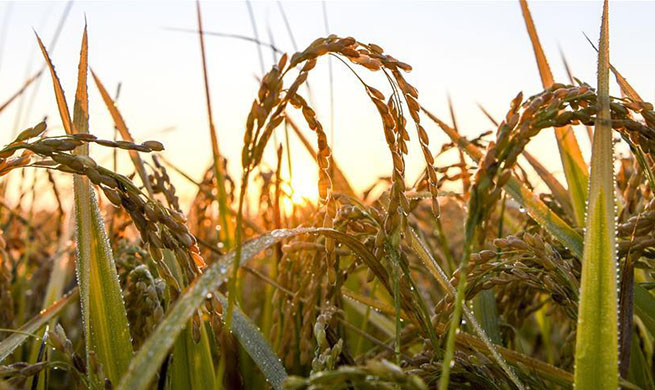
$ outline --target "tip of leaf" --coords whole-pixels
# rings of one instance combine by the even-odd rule
[[[32,29],[35,35],[40,46],[44,46],[43,45],[42,41],[38,33],[34,27]]]

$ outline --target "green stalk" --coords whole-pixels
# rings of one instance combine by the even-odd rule
[[[196,2],[197,10],[198,28],[201,50],[204,83],[208,118],[212,150],[214,174],[216,179],[220,226],[225,247],[229,249],[233,246],[230,238],[231,226],[228,216],[228,209],[227,194],[224,185],[225,182],[221,156],[218,143],[211,105],[211,97],[209,87],[204,41],[204,37],[202,25],[202,19],[199,0]]]
[[[393,296],[395,311],[395,334],[394,351],[396,364],[400,366],[401,356],[401,336],[402,324],[400,315],[401,309],[399,279],[400,275],[399,268],[399,260],[397,255],[394,250],[391,257],[392,261]]]
[[[449,326],[444,357],[442,365],[441,377],[439,383],[439,390],[448,390],[449,384],[449,378],[451,369],[454,362],[455,338],[458,332],[461,316],[465,298],[466,278],[468,271],[468,265],[471,252],[471,244],[475,239],[476,228],[471,228],[471,217],[467,223],[465,242],[463,250],[462,259],[459,269],[459,279],[454,300],[455,305]],[[472,201],[475,197],[475,191],[471,196]]]
[[[275,229],[281,229],[281,209],[280,205],[281,193],[281,178],[282,156],[282,146],[281,143],[277,151],[277,162],[275,178],[274,213],[274,217]],[[274,291],[273,286],[267,285],[265,290],[264,313],[262,323],[262,331],[270,340],[271,336],[270,332],[272,324],[274,305],[271,304]],[[274,257],[270,267],[269,276],[272,280],[276,280],[278,275],[277,273],[280,260],[282,257],[282,248],[281,243],[275,246]]]
[[[371,314],[371,306],[367,305],[366,306],[365,312],[363,316],[362,321],[359,327],[362,331],[367,331],[368,324]],[[362,353],[365,340],[365,338],[360,335],[354,350],[355,355],[358,355]],[[375,298],[376,290],[378,285],[378,281],[376,278],[372,283],[370,294],[371,298]]]
[[[237,285],[238,271],[241,260],[242,252],[242,238],[243,230],[242,226],[243,214],[243,207],[250,171],[247,167],[242,177],[236,221],[235,240],[235,259],[230,279],[228,290],[229,291],[227,307],[226,322],[227,327],[230,328],[231,324],[232,316],[236,299]]]

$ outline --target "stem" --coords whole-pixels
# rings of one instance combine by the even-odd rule
[[[214,174],[216,179],[220,224],[224,242],[226,249],[231,249],[230,234],[230,230],[229,221],[227,217],[228,213],[227,201],[227,197],[224,185],[224,174],[221,162],[222,158],[219,149],[217,137],[213,119],[213,115],[211,105],[211,100],[208,81],[208,76],[205,51],[200,4],[198,0],[197,5],[197,12],[199,36],[200,41],[202,62],[205,94],[208,118],[209,123],[212,152],[214,163]]]
[[[237,282],[238,273],[242,252],[242,233],[243,207],[248,180],[251,168],[247,167],[243,174],[239,198],[238,208],[236,221],[235,238],[235,255],[232,272],[229,285],[228,305],[226,317],[226,328],[230,330],[233,311],[236,298]]]

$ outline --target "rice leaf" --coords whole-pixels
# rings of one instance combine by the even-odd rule
[[[391,315],[395,315],[395,308],[391,306],[383,304],[348,290],[342,289],[342,293],[350,299],[344,300],[345,305],[351,307],[362,316],[366,315],[367,312],[369,316],[367,322],[371,323],[387,337],[393,337],[395,330],[395,324],[386,317],[380,314],[380,312]],[[404,315],[402,315],[403,320],[408,318]],[[373,307],[376,310],[368,310]]]
[[[652,191],[655,192],[655,176],[644,152],[642,148],[632,142],[629,137],[622,135],[622,137],[629,145],[635,157],[644,171],[650,185]],[[623,76],[619,72],[610,62],[610,69],[621,89],[624,95],[637,102],[643,102],[642,98]],[[594,44],[589,39],[586,35],[585,36],[594,49],[598,52],[598,50]]]
[[[85,327],[87,356],[94,351],[98,360],[103,366],[103,370],[112,383],[117,383],[127,368],[133,354],[127,318],[111,249],[108,243],[103,221],[99,211],[96,196],[87,179],[75,176],[74,180],[78,252],[77,267],[78,283],[81,289],[83,320]]]
[[[576,84],[576,80],[574,76],[570,66],[565,56],[563,51],[560,46],[560,55],[567,74],[570,84],[574,85]],[[593,135],[593,128],[590,126],[585,126],[585,127],[587,131],[588,138],[590,143],[592,143]]]
[[[63,127],[67,134],[72,134],[72,124],[70,114],[62,86],[56,73],[55,68],[45,47],[37,33],[35,32],[38,44],[45,59],[51,74],[53,83],[53,87]]]
[[[598,71],[598,115],[593,138],[588,210],[582,266],[580,304],[579,304],[574,376],[576,389],[618,389],[618,329],[617,306],[617,270],[615,222],[615,202],[613,168],[614,161],[609,100],[609,47],[608,0],[604,3],[599,50]]]
[[[641,97],[636,91],[629,83],[625,77],[610,63],[609,67],[621,89],[624,94],[630,98],[636,101],[644,101]],[[597,53],[599,50],[589,38],[585,33],[585,37],[590,44]]]
[[[653,380],[653,374],[643,351],[640,345],[640,338],[638,334],[633,333],[631,345],[630,344],[631,352],[630,367],[628,375],[628,379],[632,382],[644,389],[651,389],[655,388],[655,384]]]
[[[582,225],[584,222],[585,202],[587,197],[587,190],[586,185],[588,180],[587,167],[585,163],[575,135],[571,126],[564,126],[566,127],[555,128],[555,132],[559,151],[562,164],[569,188],[569,192],[578,225]],[[537,32],[526,0],[519,0],[523,16],[526,26],[533,48],[542,82],[543,88],[550,88],[554,83],[554,79],[544,52],[539,40]]]
[[[185,329],[176,340],[173,348],[169,379],[172,388],[212,389],[216,388],[216,381],[214,363],[212,358],[210,342],[208,334],[204,326],[200,326],[200,338],[195,340],[193,332],[193,322],[188,320]],[[163,260],[170,270],[173,277],[179,286],[186,286],[185,280],[181,266],[173,251],[167,249],[162,250]]]
[[[125,371],[133,354],[126,312],[112,253],[107,237],[95,194],[87,178],[75,175],[74,180],[76,225],[77,231],[78,255],[76,267],[81,293],[81,300],[85,329],[87,361],[91,352],[95,353],[98,360],[103,366],[104,373],[112,383],[117,383]],[[79,68],[78,83],[75,99],[73,119],[73,133],[88,133],[89,124],[88,107],[87,72],[88,68],[87,61],[88,56],[87,33],[85,26]],[[88,144],[77,149],[77,154],[88,155]],[[103,377],[95,380],[102,381]]]
[[[124,141],[133,142],[134,140],[117,106],[95,73],[96,72],[91,71],[92,76],[103,100],[107,108],[111,115],[115,125]],[[130,149],[128,152],[137,172],[149,195],[153,195],[152,189],[146,172],[144,164],[138,152]]]
[[[542,84],[546,88],[547,88],[554,83],[554,79],[544,52],[539,40],[535,25],[533,20],[526,0],[519,0],[523,17],[530,40],[532,44]]]
[[[68,274],[68,266],[69,260],[65,252],[65,248],[69,240],[73,239],[73,234],[72,230],[73,224],[72,215],[72,207],[71,212],[67,214],[62,226],[61,233],[57,246],[57,250],[53,258],[53,269],[50,275],[45,295],[43,307],[44,309],[49,306],[61,297]]]
[[[127,319],[111,250],[108,244],[106,234],[94,192],[86,178],[76,175],[74,178],[75,210],[78,254],[76,268],[82,309],[87,359],[89,354],[93,351],[109,380],[116,384],[125,370],[132,356],[132,348]],[[37,36],[39,44],[50,69],[62,122],[67,133],[88,133],[88,116],[87,67],[88,49],[86,26],[83,35],[75,100],[73,122],[71,122],[67,104],[58,78],[45,48]],[[88,156],[88,146],[81,146],[76,153]],[[102,378],[97,378],[94,381],[97,385]]]
[[[198,29],[202,63],[204,87],[209,128],[212,151],[214,175],[216,179],[216,186],[219,217],[222,235],[222,239],[227,249],[231,249],[232,245],[233,226],[231,221],[228,217],[229,204],[227,192],[225,187],[226,183],[222,156],[219,148],[217,132],[214,123],[208,74],[206,60],[206,55],[202,22],[202,14],[199,0],[196,3]]]
[[[199,342],[194,341],[191,322],[189,321],[185,329],[176,340],[174,348],[173,358],[170,375],[171,389],[205,389],[209,390],[217,388],[216,384],[209,340],[205,326],[200,327],[201,336]]]
[[[640,256],[636,254],[629,253],[624,260],[620,273],[619,292],[618,321],[619,331],[619,373],[622,378],[626,378],[630,367],[631,351],[631,346],[633,339],[634,296],[634,260]]]
[[[615,67],[610,64],[610,70],[614,75],[616,80],[624,94],[634,100],[639,101],[643,101],[639,94],[636,91],[622,75],[618,71]]]
[[[533,168],[542,180],[548,187],[550,189],[553,196],[567,213],[570,216],[574,217],[573,209],[568,192],[548,169],[540,163],[538,159],[528,152],[524,150],[522,154]]]
[[[490,290],[485,290],[475,296],[473,300],[474,311],[479,322],[484,330],[486,335],[496,344],[500,344],[499,324],[499,320],[496,309],[496,300],[494,291]],[[471,193],[471,179],[466,165],[463,151],[458,149],[460,161],[462,165],[461,169],[462,181],[462,191],[464,195],[464,199],[469,200]],[[455,131],[459,132],[456,117],[452,100],[449,95],[448,102],[452,125]]]
[[[32,76],[26,80],[20,88],[4,102],[5,103],[0,104],[0,113],[10,105],[14,101],[23,94],[28,87],[35,81],[40,77],[44,70],[42,69]]]
[[[242,346],[257,365],[266,379],[272,386],[276,390],[282,389],[282,384],[287,376],[286,371],[264,336],[256,326],[238,306],[234,306],[233,317],[231,324],[231,330],[237,337]],[[227,298],[217,290],[214,294],[225,308],[227,308]]]
[[[56,253],[52,257],[53,267],[51,271],[42,306],[44,310],[55,302],[60,299],[64,290],[64,285],[69,275],[69,260],[65,248],[69,240],[73,239],[72,229],[73,225],[72,208],[71,213],[67,214],[65,220],[62,224],[61,235],[58,241]],[[31,348],[30,361],[37,361],[40,352],[42,348],[39,343],[33,343]],[[56,315],[49,322],[49,326],[53,329],[58,319]],[[39,381],[39,388],[45,388],[45,381]],[[45,327],[37,329],[37,334],[45,332]]]
[[[639,284],[635,284],[634,289],[634,308],[635,312],[650,333],[655,336],[655,297],[645,288]]]
[[[31,319],[8,337],[0,342],[0,363],[6,358],[31,335],[36,332],[59,314],[62,310],[79,297],[79,289],[75,288],[60,299],[42,311],[36,316]]]
[[[475,349],[484,353],[495,360],[507,372],[514,374],[507,364],[504,359],[506,359],[515,364],[520,363],[528,366],[537,372],[545,378],[552,380],[560,384],[571,384],[573,379],[571,374],[539,360],[524,355],[520,353],[494,344],[490,341],[477,321],[472,311],[465,305],[462,306],[464,316],[471,325],[478,338],[463,332],[456,334],[456,344],[468,347],[475,344]],[[454,297],[456,293],[455,287],[451,284],[446,275],[418,235],[412,229],[408,243],[435,279],[446,292]],[[445,326],[442,326],[441,333],[446,333]]]
[[[581,235],[569,225],[553,211],[533,192],[522,182],[515,177],[512,176],[504,188],[510,196],[520,204],[526,211],[530,217],[547,231],[554,236],[566,247],[577,256],[581,256],[583,245]]]

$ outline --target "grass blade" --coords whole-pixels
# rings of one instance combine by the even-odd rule
[[[102,365],[107,378],[114,383],[118,382],[132,357],[132,350],[127,319],[111,250],[107,242],[107,237],[94,192],[86,178],[75,175],[74,180],[76,228],[77,232],[78,255],[76,266],[82,308],[87,357],[92,350]],[[37,35],[37,40],[51,72],[57,103],[64,127],[67,133],[88,133],[88,114],[87,67],[88,49],[86,26],[83,35],[74,111],[74,120],[71,122],[68,108],[61,85],[45,48]],[[75,153],[88,155],[88,146],[82,146]]]
[[[570,66],[560,46],[560,55],[567,74],[569,81],[571,85],[575,85],[576,81],[574,77]],[[585,126],[589,140],[590,144],[592,143],[593,139],[593,128],[590,126]]]
[[[43,72],[41,70],[26,80],[19,90],[18,90],[9,98],[2,104],[0,106],[0,113],[10,105],[14,101],[25,92],[28,87],[36,80],[40,77]]]
[[[629,83],[618,71],[610,62],[609,67],[621,89],[624,94],[634,100],[639,101],[643,101],[643,100],[633,87]],[[589,38],[586,34],[583,33],[587,40],[598,54],[599,50]]]
[[[169,377],[171,388],[176,389],[181,388],[204,389],[216,389],[216,379],[213,358],[208,333],[203,324],[199,328],[199,339],[198,334],[194,335],[194,327],[193,320],[188,320],[184,330],[176,340],[172,355],[172,360]],[[162,251],[163,260],[171,272],[178,285],[186,287],[186,280],[178,258],[173,251],[167,249]],[[160,381],[164,379],[160,377]]]
[[[115,125],[124,141],[134,142],[134,140],[130,133],[124,120],[115,103],[95,73],[91,71],[92,76],[103,100],[107,108],[111,115]],[[129,154],[134,164],[136,170],[149,195],[152,196],[153,194],[143,162],[140,156],[136,151],[130,150]]]
[[[652,335],[655,335],[655,297],[646,289],[638,284],[635,284],[634,289],[635,296],[634,297],[634,310],[644,325]]]
[[[529,216],[547,231],[555,237],[566,247],[578,257],[582,257],[583,245],[581,235],[554,212],[533,192],[523,183],[515,177],[512,176],[504,188],[511,197],[524,207]]]
[[[126,369],[133,354],[127,318],[111,249],[108,244],[107,238],[95,195],[86,178],[74,177],[76,211],[78,254],[77,265],[78,283],[82,291],[83,320],[86,325],[87,355],[92,351],[96,353],[99,362],[103,364],[104,372],[113,383],[117,383]]]
[[[588,213],[586,225],[585,242],[582,265],[581,292],[579,308],[575,358],[575,389],[618,389],[618,344],[616,246],[614,201],[613,151],[609,96],[609,47],[608,4],[607,0],[604,4],[599,51],[598,70],[598,116],[593,137]]]
[[[133,354],[126,312],[111,249],[109,245],[95,194],[87,178],[75,175],[74,180],[76,225],[77,231],[78,255],[76,268],[81,294],[81,299],[85,328],[87,360],[90,353],[95,353],[99,362],[103,365],[104,373],[112,383],[117,383],[125,371]],[[89,124],[87,78],[88,65],[87,61],[88,55],[87,32],[85,27],[79,65],[78,82],[75,98],[73,121],[73,133],[88,133]],[[88,147],[86,144],[76,151],[77,154],[88,155]],[[97,382],[104,378],[95,378]]]
[[[655,388],[655,384],[653,380],[653,374],[648,362],[640,345],[639,335],[632,333],[631,352],[630,370],[627,378],[632,382],[644,389],[651,389]]]
[[[198,29],[201,52],[204,86],[209,127],[212,150],[214,173],[216,179],[218,208],[221,227],[223,234],[222,238],[225,244],[226,248],[231,249],[231,237],[233,230],[228,214],[229,207],[227,194],[225,186],[225,174],[223,166],[223,159],[219,147],[213,116],[206,61],[206,56],[202,23],[202,17],[199,0],[196,2]]]
[[[52,319],[59,315],[60,312],[69,304],[75,301],[79,296],[79,289],[75,288],[59,300],[54,303],[15,331],[16,332],[0,342],[0,363],[6,358],[31,335],[47,324]]]
[[[587,168],[577,141],[571,126],[555,128],[555,132],[559,151],[562,164],[567,181],[577,224],[581,226],[584,222],[585,202],[587,198],[587,190],[586,185],[588,181]],[[520,4],[523,16],[530,39],[532,44],[540,74],[543,87],[548,88],[553,85],[554,81],[546,56],[540,43],[536,29],[526,0],[520,0]]]
[[[214,373],[213,363],[211,357],[211,349],[207,332],[204,326],[200,327],[201,336],[199,342],[194,341],[191,322],[189,321],[185,329],[175,342],[170,375],[171,389],[205,389],[209,390],[217,388]]]
[[[63,127],[67,134],[72,134],[72,122],[62,86],[56,73],[55,68],[46,49],[39,36],[35,32],[38,44],[45,59],[51,74],[53,83],[53,87]]]
[[[267,380],[275,390],[281,390],[283,381],[286,379],[287,375],[285,370],[278,358],[265,338],[255,325],[239,307],[235,306],[233,310],[233,316],[231,324],[231,330],[237,337],[242,346],[257,365]],[[227,298],[219,292],[215,290],[214,295],[219,299],[225,310],[227,307]]]
[[[624,136],[623,138],[630,146],[631,150],[642,167],[651,187],[651,190],[655,191],[655,176],[648,162],[649,160],[643,150],[632,142],[629,138]],[[610,63],[609,67],[621,89],[624,95],[637,102],[645,102],[638,93],[621,73]],[[585,34],[585,37],[594,49],[598,52],[598,49]]]
[[[556,200],[559,202],[562,207],[569,215],[574,216],[573,210],[568,192],[566,190],[549,170],[544,166],[530,153],[524,150],[522,154],[537,173],[542,180],[548,187]]]
[[[631,353],[631,345],[633,341],[634,294],[634,259],[640,257],[638,253],[633,254],[629,253],[624,260],[622,268],[620,272],[619,291],[618,321],[619,343],[619,373],[622,378],[627,378],[630,365]]]
[[[526,0],[519,0],[523,17],[525,22],[527,31],[532,44],[542,84],[546,88],[554,83],[554,79],[544,52],[539,39],[534,22],[533,20]]]

